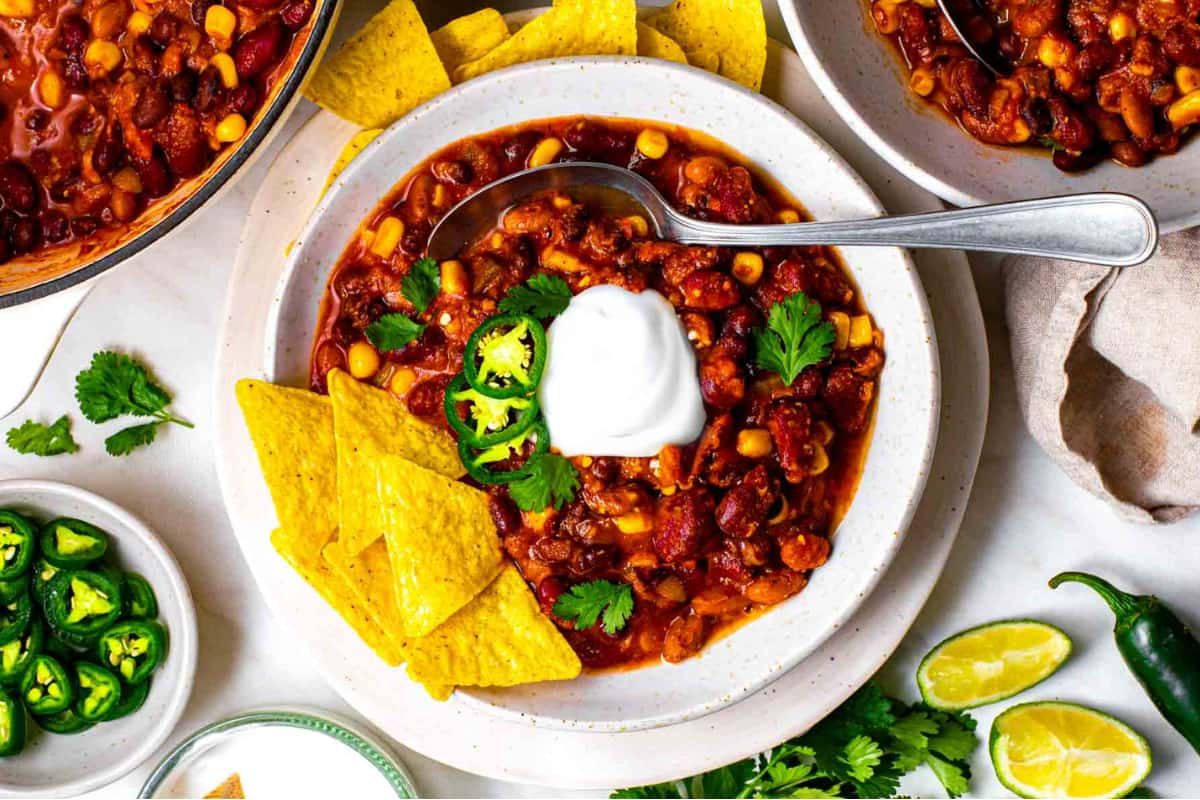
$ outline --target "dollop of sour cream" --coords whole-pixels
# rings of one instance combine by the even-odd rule
[[[610,284],[586,289],[574,297],[548,329],[548,361],[539,389],[539,399],[554,447],[566,455],[651,457],[668,444],[686,445],[699,437],[706,418],[698,380],[694,351],[672,305],[655,290],[636,293]]]

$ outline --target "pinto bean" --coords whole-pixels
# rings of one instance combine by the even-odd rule
[[[870,408],[874,395],[875,385],[873,381],[865,379],[855,374],[849,365],[838,365],[831,370],[826,380],[823,392],[823,398],[828,405],[838,427],[851,434],[858,433],[866,428]]]
[[[719,528],[727,534],[739,538],[748,538],[756,533],[765,521],[771,508],[778,496],[778,482],[772,478],[764,465],[759,465],[746,474],[722,499],[715,510],[715,521]]]
[[[807,477],[811,454],[812,416],[806,406],[786,400],[780,400],[772,404],[767,416],[767,427],[770,432],[779,464],[783,468],[787,482],[798,483]]]
[[[40,190],[36,179],[27,166],[15,160],[0,163],[0,195],[5,207],[24,213],[34,210],[39,202]]]
[[[780,559],[791,569],[801,572],[816,569],[827,562],[831,548],[830,541],[826,538],[818,535],[795,523],[788,523],[773,528],[771,532],[780,543]]]
[[[778,569],[767,573],[751,582],[746,588],[743,595],[752,602],[765,605],[774,605],[794,595],[803,589],[807,582],[804,575],[789,569]]]
[[[257,27],[241,36],[233,47],[233,59],[238,75],[243,78],[256,77],[264,73],[278,61],[282,53],[286,32],[278,16],[272,16]]]
[[[659,498],[656,509],[655,526],[652,542],[656,552],[664,562],[673,563],[697,556],[714,532],[714,499],[709,491],[697,488],[678,492],[672,495]]]
[[[663,658],[671,663],[678,663],[697,653],[703,646],[708,634],[708,625],[705,617],[697,613],[689,612],[673,620],[667,631],[663,646]]]

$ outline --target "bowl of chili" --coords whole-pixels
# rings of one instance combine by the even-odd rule
[[[916,183],[954,204],[966,206],[1079,192],[1116,191],[1137,195],[1152,207],[1165,234],[1200,224],[1200,196],[1194,182],[1179,178],[1200,171],[1200,145],[1195,141],[1200,115],[1200,24],[1193,4],[1152,0],[1100,5],[1079,0],[1051,3],[989,3],[997,12],[980,11],[980,4],[962,3],[972,31],[996,43],[1013,70],[995,77],[967,54],[931,0],[855,0],[833,15],[817,5],[788,0],[779,5],[800,56],[837,112],[873,150]]]
[[[718,78],[688,67],[621,58],[569,58],[516,67],[471,81],[423,106],[380,136],[339,176],[295,244],[271,310],[262,372],[273,381],[324,389],[324,375],[334,367],[354,369],[352,349],[365,328],[388,310],[387,295],[423,248],[432,220],[403,205],[442,196],[435,206],[447,208],[479,182],[448,163],[487,153],[517,168],[536,165],[534,154],[545,139],[561,140],[555,156],[580,159],[584,153],[629,164],[639,131],[649,127],[665,133],[670,147],[736,170],[724,214],[735,214],[739,196],[756,215],[785,211],[827,220],[883,213],[870,191],[829,147],[774,103]],[[840,453],[828,502],[843,509],[826,517],[822,536],[836,526],[829,563],[769,598],[764,583],[760,615],[730,614],[706,636],[691,637],[697,646],[673,651],[666,644],[677,613],[643,613],[629,628],[645,632],[644,648],[626,633],[623,648],[583,631],[566,636],[589,669],[575,681],[510,688],[459,690],[449,702],[473,703],[526,724],[600,730],[654,728],[708,713],[762,688],[803,658],[848,618],[885,571],[924,485],[930,448],[936,436],[939,376],[929,312],[907,256],[900,250],[847,248],[794,254],[843,287],[862,305],[846,306],[886,339],[887,360],[878,376],[878,402],[869,403],[870,423],[845,439],[863,459],[860,473],[850,452]],[[433,322],[411,352],[384,354],[392,381],[377,373],[376,385],[395,386],[398,403],[476,443],[486,434],[445,400],[456,379],[455,354],[497,308],[473,277],[503,277],[506,268],[467,257],[464,285],[454,266],[442,275],[456,308],[434,304]],[[322,647],[322,667],[339,675],[354,672],[355,698],[373,698],[359,709],[384,725],[421,691],[400,672],[364,658],[348,643]],[[552,585],[554,554],[545,549],[538,557],[513,556],[550,616],[553,612]],[[571,257],[554,256],[575,292],[590,282],[621,283],[617,264],[573,273]],[[373,261],[369,246],[397,213],[405,224],[380,265]],[[536,531],[518,521],[503,531],[509,554],[531,553]],[[782,300],[774,277],[786,253],[765,254],[764,296]],[[723,301],[695,318],[699,337],[706,312],[714,325],[732,313]],[[493,321],[501,333],[534,328],[521,318]],[[321,626],[318,640],[339,643],[350,631]],[[733,278],[716,275],[710,297],[733,291]],[[460,387],[488,387],[480,375],[463,374]],[[527,425],[524,409],[510,409],[511,426]],[[479,472],[487,480],[504,476],[500,465]],[[583,571],[608,575],[602,557]],[[680,204],[687,182],[681,180],[669,193]],[[493,174],[481,157],[474,176]]]
[[[181,716],[192,691],[197,656],[197,627],[192,599],[181,569],[159,537],[134,516],[105,499],[73,486],[42,480],[0,480],[0,509],[41,526],[41,536],[31,529],[39,555],[32,565],[35,581],[26,596],[46,618],[33,621],[33,637],[43,640],[21,676],[25,707],[36,694],[37,722],[20,709],[26,736],[23,749],[0,759],[0,795],[74,796],[112,783],[146,760],[168,737]],[[121,607],[110,612],[101,608],[78,622],[65,609],[81,606],[66,595],[74,591],[87,595],[96,590],[124,598]],[[67,688],[74,702],[62,702],[55,685]]]

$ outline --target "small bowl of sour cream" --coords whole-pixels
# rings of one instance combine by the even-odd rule
[[[149,776],[137,796],[142,798],[179,797],[297,797],[414,798],[418,796],[409,773],[381,741],[360,727],[325,713],[295,708],[255,710],[211,724],[195,732],[170,752]]]

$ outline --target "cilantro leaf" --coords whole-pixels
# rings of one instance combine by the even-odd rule
[[[594,580],[589,582],[576,585],[559,597],[553,608],[553,613],[562,619],[574,622],[579,629],[589,629],[600,621],[605,632],[612,635],[623,629],[632,613],[634,604],[632,587],[625,583],[616,583],[606,580]]]
[[[541,273],[531,277],[525,284],[512,287],[500,301],[498,308],[502,313],[522,313],[544,319],[559,315],[565,310],[572,297],[572,293],[568,284],[559,276]]]
[[[418,315],[423,314],[440,292],[440,269],[437,262],[433,258],[423,257],[415,262],[410,268],[408,273],[401,279],[401,293],[414,307]]]
[[[927,756],[926,761],[951,798],[956,798],[969,791],[969,773],[964,765],[959,765],[931,754]]]
[[[126,428],[106,438],[105,443],[105,449],[111,456],[123,456],[129,454],[139,447],[152,443],[156,438],[158,426],[162,424],[162,420]]]
[[[390,352],[398,350],[418,338],[425,331],[425,325],[418,323],[401,313],[391,313],[383,315],[366,327],[365,334],[369,341],[381,352]]]
[[[574,466],[565,457],[555,454],[545,453],[530,459],[525,468],[525,475],[509,484],[510,495],[519,508],[524,511],[542,511],[551,505],[560,510],[563,504],[573,499],[579,487],[579,476]]]
[[[819,304],[810,300],[804,292],[798,291],[771,307],[768,316],[767,327],[753,330],[756,355],[756,363],[759,368],[777,373],[786,385],[791,385],[806,367],[818,364],[829,358],[836,336],[835,328],[830,322],[823,320]]]
[[[69,417],[64,415],[48,426],[31,419],[19,426],[9,430],[6,435],[6,441],[9,447],[19,453],[43,456],[52,456],[67,453],[76,453],[79,448],[71,434]]]
[[[868,736],[860,734],[852,739],[845,745],[841,758],[848,768],[848,775],[857,782],[865,782],[873,776],[883,757],[883,752],[878,743]]]
[[[673,800],[687,797],[675,781],[638,787],[619,789],[611,793],[610,797],[619,800]]]

